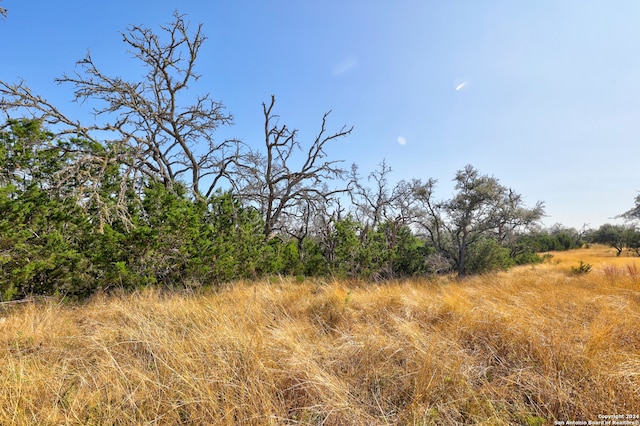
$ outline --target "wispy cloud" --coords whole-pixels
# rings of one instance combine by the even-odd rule
[[[332,75],[337,76],[348,72],[355,68],[358,64],[358,59],[354,56],[349,56],[349,57],[338,63],[332,68]]]
[[[398,144],[402,145],[403,146],[407,144],[407,141],[405,137],[403,136],[398,136],[397,140]]]
[[[464,81],[456,86],[455,89],[456,91],[460,91],[461,90],[469,84],[469,81]]]

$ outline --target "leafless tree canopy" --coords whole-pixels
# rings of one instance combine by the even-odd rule
[[[350,191],[351,201],[354,206],[357,220],[375,229],[384,222],[396,222],[400,225],[411,225],[414,220],[414,199],[410,183],[404,180],[399,181],[392,188],[389,182],[389,174],[393,171],[384,159],[380,166],[368,175],[367,179],[368,185],[362,179],[355,164],[352,167],[350,178]]]
[[[269,104],[263,103],[264,125],[264,152],[254,150],[248,154],[245,161],[237,164],[234,176],[234,186],[241,199],[256,206],[265,219],[265,238],[269,238],[273,232],[285,229],[291,230],[291,222],[309,217],[319,204],[328,202],[329,198],[345,189],[329,189],[325,184],[334,179],[344,177],[346,172],[339,165],[340,161],[327,160],[325,149],[327,143],[349,135],[353,129],[343,126],[338,132],[328,133],[326,126],[330,111],[323,115],[320,130],[305,151],[298,139],[298,132],[278,123],[278,117],[274,112],[275,98],[273,95]],[[297,153],[304,153],[298,168],[293,165]]]
[[[215,142],[213,135],[218,126],[230,123],[232,118],[225,110],[222,104],[211,99],[210,94],[199,95],[191,105],[184,105],[181,97],[191,83],[199,79],[200,75],[195,72],[195,64],[199,50],[206,38],[202,34],[200,24],[192,35],[182,16],[176,13],[174,22],[167,26],[162,26],[164,39],[146,27],[134,26],[122,35],[132,55],[142,63],[147,73],[141,82],[129,82],[102,73],[89,54],[79,63],[84,72],[58,79],[59,83],[71,83],[75,88],[75,100],[82,102],[91,99],[99,99],[102,105],[94,108],[95,116],[116,117],[102,128],[114,132],[135,151],[136,170],[151,178],[161,177],[167,187],[180,180],[190,184],[195,196],[209,196],[228,165],[235,156],[237,147],[236,141]],[[205,178],[209,178],[207,184],[203,183]]]
[[[178,181],[191,187],[194,197],[208,197],[226,176],[226,170],[238,157],[240,145],[236,140],[216,141],[213,136],[217,127],[231,123],[233,117],[226,112],[222,104],[213,100],[209,93],[190,98],[187,93],[190,84],[198,80],[200,76],[194,69],[199,50],[206,38],[201,31],[201,24],[193,32],[180,14],[176,12],[173,21],[156,32],[142,26],[131,26],[122,37],[130,52],[147,72],[140,81],[129,81],[103,72],[89,53],[77,63],[81,71],[55,79],[59,84],[70,84],[73,88],[75,101],[83,105],[91,106],[95,123],[82,123],[72,119],[45,99],[33,93],[24,82],[14,83],[0,82],[0,108],[8,114],[12,111],[38,119],[59,137],[78,137],[108,148],[100,151],[87,151],[80,157],[89,164],[118,163],[122,170],[123,192],[126,184],[135,186],[144,179],[161,180],[169,189]],[[74,174],[83,164],[74,164],[67,174]],[[92,181],[100,181],[100,176],[92,175]]]

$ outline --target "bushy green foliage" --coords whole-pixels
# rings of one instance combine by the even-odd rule
[[[592,264],[585,263],[581,260],[580,262],[579,260],[579,265],[576,267],[572,267],[571,269],[571,273],[575,275],[582,275],[586,274],[590,272],[592,268]]]
[[[625,232],[625,244],[628,250],[634,253],[638,256],[640,256],[640,231],[635,227],[629,227]]]
[[[134,276],[143,277],[146,283],[178,288],[184,285],[204,285],[220,283],[234,279],[254,276],[262,270],[269,269],[267,252],[261,232],[262,222],[253,210],[243,208],[231,194],[218,192],[206,202],[192,200],[184,189],[179,186],[170,191],[160,183],[149,185],[142,199],[144,215],[131,233],[126,249],[127,259],[122,259]]]
[[[61,170],[68,170],[81,155],[94,151],[108,156],[110,147],[81,139],[57,140],[35,120],[10,121],[0,136],[0,297],[5,300],[35,295],[62,295],[80,299],[101,290],[130,289],[151,285],[173,288],[209,286],[241,278],[253,278],[273,274],[298,276],[321,275],[378,280],[447,271],[456,263],[400,220],[386,220],[374,226],[358,221],[351,214],[339,220],[329,220],[330,228],[295,239],[279,233],[265,239],[263,218],[256,208],[243,205],[233,193],[218,191],[206,199],[195,197],[185,185],[150,179],[132,186],[140,189],[122,192],[121,164],[105,161],[95,181],[87,180],[91,170],[79,169],[86,177],[70,176],[59,180]],[[468,245],[464,274],[476,274],[534,260],[534,247],[540,247],[540,238],[518,238],[519,245],[504,246],[496,238],[481,236]],[[109,213],[118,197],[125,197],[126,213],[114,215]],[[93,192],[83,192],[82,187],[91,185]],[[439,260],[434,270],[433,259]]]
[[[322,250],[322,246],[318,238],[311,238],[304,238],[302,245],[301,258],[300,260],[303,266],[303,274],[309,276],[321,276],[329,274],[329,263]]]
[[[333,231],[328,240],[326,254],[330,262],[331,271],[338,276],[347,276],[356,277],[362,274],[362,265],[363,256],[360,235],[363,231],[361,225],[350,216],[346,218],[335,222]]]
[[[557,226],[551,229],[541,231],[531,234],[530,239],[535,248],[535,250],[539,252],[552,251],[561,251],[579,248],[584,244],[583,238],[579,232],[572,228],[563,228]]]
[[[398,226],[388,222],[382,225],[382,232],[386,234],[387,241],[391,241],[391,249],[390,268],[394,277],[400,277],[413,276],[430,272],[427,265],[426,260],[427,256],[434,253],[435,249],[427,244],[425,240],[419,238],[413,234],[408,226],[404,225]]]
[[[0,246],[2,250],[0,257],[0,296],[5,299],[35,294],[66,293],[90,285],[90,275],[83,245],[90,228],[89,218],[76,203],[61,196],[63,189],[53,186],[51,179],[63,163],[73,157],[54,142],[50,133],[43,131],[37,121],[29,120],[7,122],[7,130],[0,132]]]
[[[206,233],[200,236],[201,244],[210,248],[213,264],[208,276],[215,282],[228,281],[237,278],[250,278],[270,270],[269,260],[267,256],[268,250],[265,245],[263,231],[264,225],[262,219],[254,209],[241,206],[240,202],[229,192],[218,192],[209,199],[206,218]]]
[[[61,294],[83,298],[99,289],[128,288],[154,284],[170,287],[219,283],[241,277],[251,277],[262,272],[280,272],[269,257],[262,233],[263,224],[257,212],[242,207],[230,193],[217,193],[206,201],[192,199],[182,185],[174,185],[169,189],[159,182],[150,182],[139,196],[131,194],[128,224],[118,219],[106,224],[98,210],[105,207],[92,205],[90,200],[80,201],[64,195],[64,188],[52,188],[46,177],[54,175],[66,161],[73,161],[72,157],[66,156],[62,142],[50,141],[51,149],[47,151],[31,149],[36,140],[48,137],[36,121],[11,122],[9,131],[2,133],[0,164],[3,171],[0,189],[0,291],[3,299],[19,298],[32,294]],[[117,169],[103,175],[105,181],[100,183],[100,190],[106,193],[113,192],[116,180],[109,177],[118,173]]]
[[[25,191],[16,192],[13,186],[0,188],[0,244],[2,251],[0,258],[0,294],[4,300],[34,294],[44,294],[84,292],[87,286],[91,286],[92,278],[87,258],[83,249],[83,244],[90,227],[86,216],[73,204],[53,199],[46,191],[30,185]]]
[[[375,229],[363,225],[350,216],[335,223],[334,231],[330,238],[331,253],[328,253],[329,266],[333,275],[358,278],[388,279],[415,275],[427,272],[426,256],[434,251],[427,246],[425,241],[415,236],[407,226],[391,222],[385,222]]]
[[[622,251],[626,248],[636,251],[636,247],[640,246],[640,236],[635,227],[620,225],[605,224],[590,234],[590,242],[604,244],[616,249],[617,253],[617,257],[621,255]]]
[[[476,274],[483,273],[495,270],[502,270],[507,269],[515,264],[515,260],[510,255],[510,250],[502,245],[494,239],[490,238],[483,238],[478,240],[471,245],[467,253],[467,261],[465,265],[465,274]]]

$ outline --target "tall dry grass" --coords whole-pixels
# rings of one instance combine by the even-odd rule
[[[637,258],[617,258],[601,247],[557,254],[546,264],[458,281],[446,278],[371,285],[355,282],[311,282],[239,283],[216,293],[195,295],[167,294],[152,290],[115,297],[98,296],[86,304],[73,306],[48,301],[0,307],[0,424],[32,425],[85,424],[182,424],[329,425],[440,424],[531,425],[560,420],[597,420],[599,414],[637,413],[640,402],[640,274],[635,272]],[[570,271],[581,260],[594,266],[590,273],[578,275]]]

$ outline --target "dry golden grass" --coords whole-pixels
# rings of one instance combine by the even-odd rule
[[[597,420],[599,414],[636,413],[640,404],[640,275],[636,257],[620,257],[601,246],[583,250],[557,254],[546,264],[457,281],[448,278],[376,285],[354,282],[314,282],[238,283],[216,293],[195,295],[165,294],[150,289],[133,295],[98,297],[80,306],[42,302],[0,307],[0,424],[32,425],[85,424],[103,425],[172,424],[338,425],[429,424],[543,424],[557,420]],[[594,266],[590,274],[576,275],[570,271],[581,260]]]

